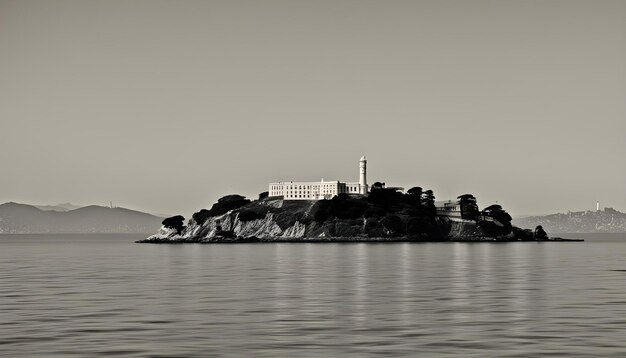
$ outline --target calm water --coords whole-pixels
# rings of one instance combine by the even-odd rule
[[[406,356],[451,357],[626,356],[626,270],[626,255],[626,234],[582,236],[589,240],[583,243],[556,243],[298,244],[164,245],[133,244],[141,235],[0,235],[0,356],[15,357],[94,356],[162,357],[182,356],[213,357],[402,357]]]

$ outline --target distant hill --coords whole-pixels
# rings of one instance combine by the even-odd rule
[[[10,202],[0,205],[0,233],[149,233],[158,230],[161,225],[162,218],[149,214],[123,208],[111,208],[93,205],[65,211],[43,210],[35,206]]]
[[[46,211],[63,211],[61,212],[77,209],[83,207],[78,205],[74,205],[70,203],[61,203],[63,204],[51,205],[32,205],[39,209]]]
[[[540,224],[549,233],[619,233],[626,232],[626,214],[610,208],[605,208],[604,210],[596,211],[588,211],[561,213],[542,216],[536,216],[514,219],[513,224],[520,227],[533,228]]]

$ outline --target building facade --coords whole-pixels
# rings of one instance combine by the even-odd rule
[[[436,212],[438,216],[445,216],[458,218],[462,218],[460,207],[458,201],[454,200],[448,200],[444,201],[437,201],[434,203],[436,208]]]
[[[323,179],[319,182],[280,182],[270,183],[268,188],[269,196],[274,197],[282,197],[286,200],[319,200],[330,199],[335,196],[343,193],[357,195],[355,194],[365,195],[368,191],[367,178],[366,180],[367,161],[365,157],[362,157],[359,162],[360,176],[358,182],[323,181]]]

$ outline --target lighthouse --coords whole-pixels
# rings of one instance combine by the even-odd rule
[[[268,188],[269,197],[279,197],[285,200],[327,200],[341,194],[356,195],[368,195],[368,186],[366,176],[366,171],[367,161],[364,155],[359,162],[360,175],[358,181],[346,182],[335,180],[328,181],[323,179],[319,182],[306,182],[284,181],[269,183]]]
[[[360,160],[360,167],[359,188],[359,193],[363,195],[367,195],[368,189],[366,177],[366,171],[367,161],[365,157],[366,156],[362,156]]]

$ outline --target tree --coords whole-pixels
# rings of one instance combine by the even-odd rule
[[[406,191],[408,195],[413,195],[421,198],[423,191],[424,190],[420,187],[413,187]]]
[[[181,215],[177,215],[172,217],[167,218],[162,221],[162,225],[166,227],[167,228],[175,229],[176,230],[178,234],[180,234],[184,228],[184,222],[185,218]]]
[[[482,212],[483,215],[491,217],[496,220],[503,224],[512,222],[512,218],[500,205],[496,204],[493,204],[484,209]]]
[[[378,189],[371,190],[366,200],[375,205],[383,207],[389,210],[394,206],[405,201],[404,196],[397,188],[386,188],[382,187]]]
[[[487,235],[494,237],[508,235],[512,230],[512,223],[511,225],[512,217],[499,205],[495,204],[487,207],[481,213],[483,217],[479,223]]]
[[[383,218],[380,222],[381,225],[384,229],[387,235],[388,236],[393,237],[402,235],[405,231],[405,225],[400,217],[393,215],[388,215]]]
[[[480,216],[480,212],[477,203],[476,199],[473,195],[469,194],[464,194],[457,197],[460,208],[461,214],[462,219],[473,220],[478,220]]]
[[[547,240],[548,238],[548,236],[541,225],[538,225],[535,229],[534,233],[533,237],[534,235],[535,240]]]
[[[421,207],[421,200],[423,192],[422,188],[420,187],[411,187],[406,193],[406,198],[408,203],[413,205],[417,207]]]
[[[261,200],[268,197],[269,196],[269,192],[267,191],[260,193],[258,197],[259,200]]]
[[[435,198],[434,194],[432,190],[427,190],[423,192],[421,199],[421,205],[425,208],[427,213],[433,215],[437,214],[436,213],[436,209],[434,204],[435,200]]]
[[[225,196],[219,199],[217,203],[213,204],[210,210],[205,209],[201,209],[200,211],[193,214],[192,217],[197,224],[202,225],[209,217],[218,216],[226,213],[231,210],[237,209],[251,202],[250,200],[240,195],[234,194]]]

